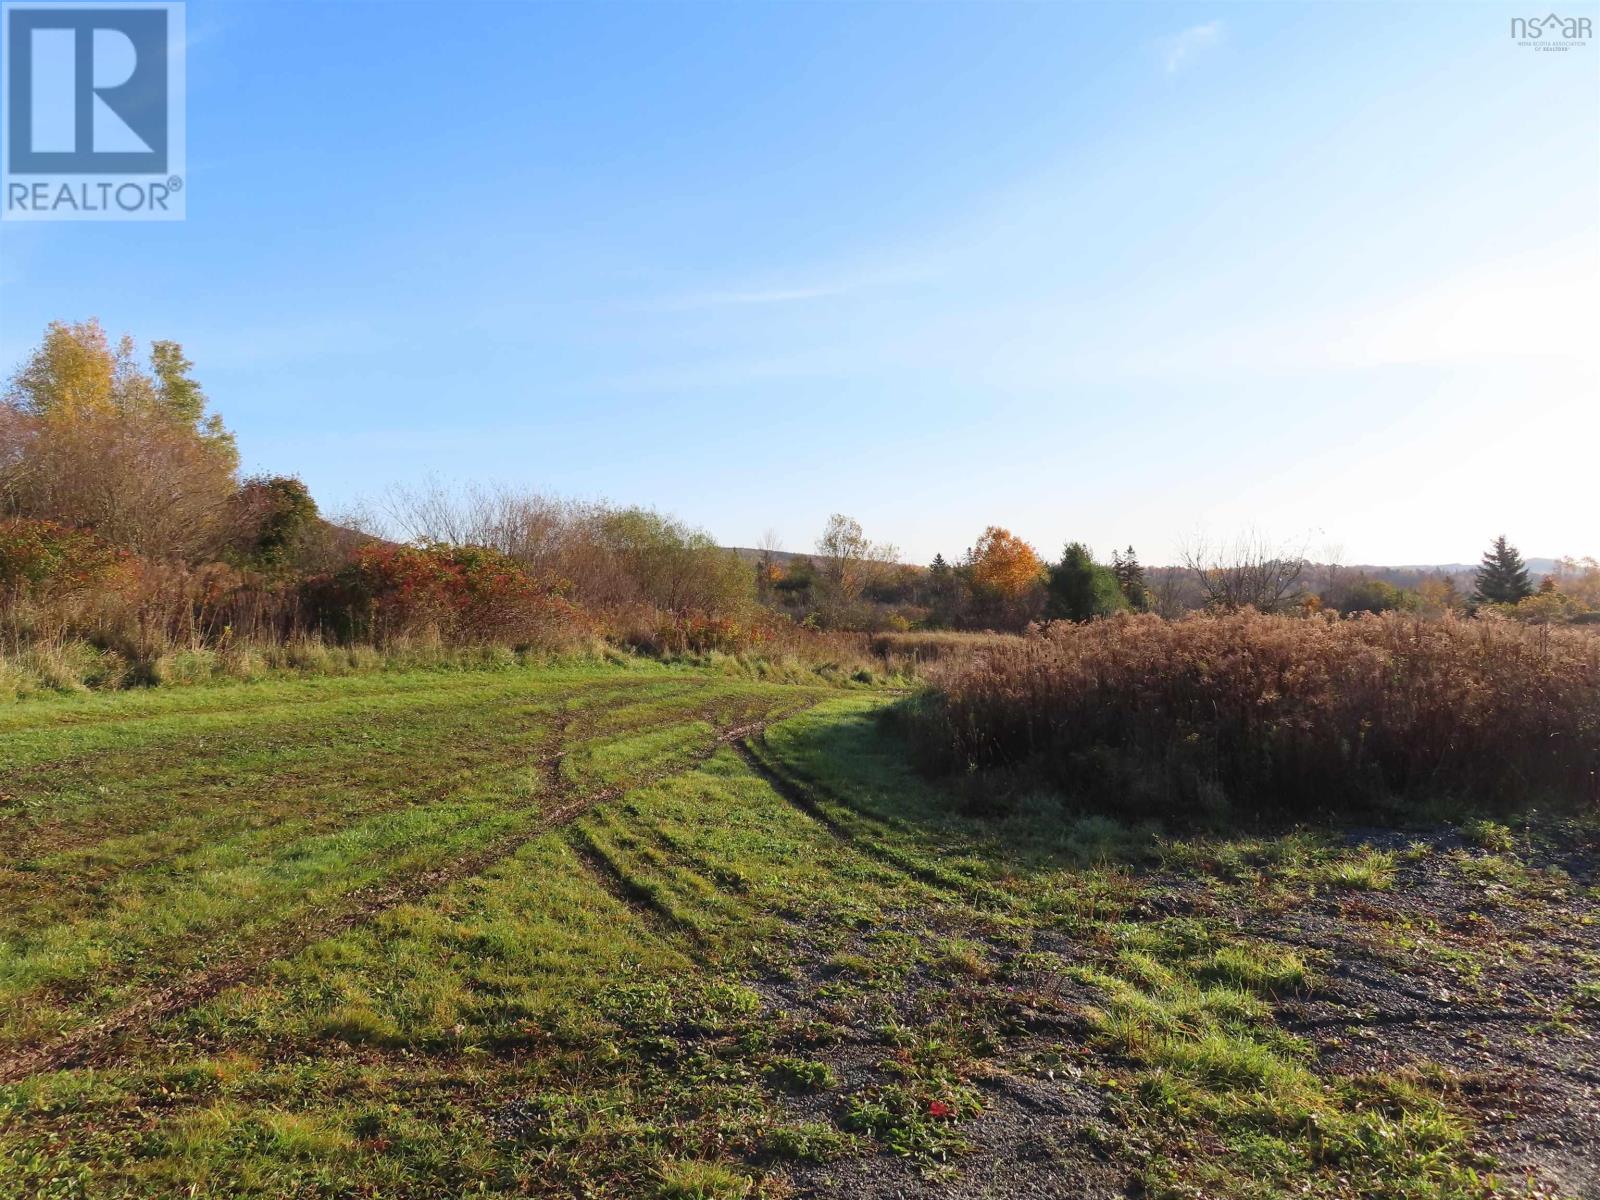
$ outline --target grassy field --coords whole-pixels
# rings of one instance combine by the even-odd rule
[[[1059,800],[927,781],[910,769],[889,692],[783,684],[644,665],[372,674],[25,701],[0,710],[0,1196],[558,1196],[698,1198],[821,1196],[1580,1196],[1600,1194],[1600,953],[1593,831],[1568,822],[1186,837],[1065,812]]]

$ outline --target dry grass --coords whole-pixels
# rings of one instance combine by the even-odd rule
[[[1020,641],[1019,635],[998,632],[920,631],[900,633],[881,633],[869,635],[866,640],[871,653],[891,665],[903,664],[916,669],[933,663],[970,658],[978,652]]]
[[[107,691],[128,687],[193,685],[226,681],[253,681],[296,675],[343,676],[382,671],[429,670],[479,670],[560,662],[600,661],[609,655],[600,641],[561,654],[496,646],[449,646],[436,641],[398,641],[380,647],[368,644],[339,644],[310,635],[280,640],[232,641],[219,648],[172,646],[138,659],[79,639],[33,643],[9,651],[0,645],[0,702],[49,694]]]
[[[1181,813],[1235,804],[1288,816],[1389,797],[1596,802],[1600,788],[1600,639],[1583,630],[1525,627],[1501,620],[1428,620],[1394,614],[1348,620],[1271,616],[1244,612],[1168,622],[1154,617],[1127,617],[1081,625],[1058,623],[1024,639],[998,641],[973,658],[935,670],[936,689],[914,710],[913,723],[926,753],[943,766],[1039,763],[1061,784],[1130,808]]]
[[[224,639],[219,642],[164,640],[142,650],[126,643],[106,645],[79,636],[35,639],[9,644],[0,637],[0,702],[53,693],[74,693],[146,686],[178,686],[235,680],[252,681],[291,675],[340,676],[378,671],[486,669],[554,663],[636,663],[641,659],[710,669],[720,674],[778,683],[859,686],[909,686],[915,674],[916,660],[875,655],[863,635],[820,633],[782,622],[775,632],[756,637],[743,630],[721,640],[698,641],[665,614],[652,624],[643,624],[636,610],[615,621],[608,613],[600,632],[568,631],[570,636],[534,645],[456,644],[435,636],[391,637],[380,643],[331,639],[314,633]]]

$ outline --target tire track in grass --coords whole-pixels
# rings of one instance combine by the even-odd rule
[[[369,780],[337,780],[340,793],[357,795],[359,801],[320,812],[312,825],[294,835],[297,839],[324,838],[400,811],[431,806],[451,798],[474,780],[487,780],[527,764],[529,738],[548,740],[553,727],[565,723],[562,744],[619,738],[640,729],[668,725],[675,714],[703,705],[702,688],[681,688],[667,699],[667,708],[633,711],[634,689],[596,688],[509,714],[520,722],[535,717],[544,728],[513,728],[485,738],[468,753],[457,753],[464,738],[440,744],[445,753],[420,757],[407,779],[393,766]],[[127,840],[158,836],[168,829],[183,829],[187,844],[119,864],[118,881],[141,879],[167,859],[233,844],[239,836],[258,841],[293,822],[288,811],[266,823],[236,829],[238,815],[213,802],[212,807],[127,836]],[[71,905],[60,913],[57,923],[99,920],[113,903],[114,896],[101,885],[79,896],[39,895],[40,919],[47,919],[64,903]],[[71,882],[72,863],[52,865],[48,878]],[[290,843],[264,842],[252,852],[272,857]],[[7,850],[5,832],[0,829],[0,862],[27,857]],[[52,858],[75,852],[71,845],[52,847]],[[555,795],[553,781],[546,779],[542,794]],[[15,924],[0,920],[0,939]],[[333,787],[335,779],[317,780],[317,787]],[[282,797],[271,799],[271,805],[285,809]],[[28,905],[19,897],[20,912]]]
[[[252,861],[263,866],[295,856],[295,846],[319,844],[368,827],[396,813],[426,809],[497,777],[507,777],[532,765],[541,774],[540,788],[528,799],[500,801],[500,811],[514,813],[562,793],[550,772],[560,761],[550,751],[578,737],[590,738],[594,726],[628,698],[601,692],[602,704],[592,706],[588,692],[516,717],[537,716],[542,725],[502,731],[491,756],[487,751],[470,765],[451,760],[452,754],[422,757],[406,790],[365,789],[355,804],[323,814],[331,819],[297,832],[290,841],[271,840],[255,846]],[[95,971],[96,991],[114,987],[126,996],[155,985],[183,967],[163,964],[163,956],[205,943],[226,962],[234,952],[215,939],[248,943],[300,919],[300,892],[283,891],[208,933],[203,926],[185,922],[182,928],[152,942],[139,929],[108,924],[117,897],[105,882],[93,885],[83,895],[52,896],[48,885],[66,869],[58,866],[45,876],[46,890],[33,896],[17,896],[0,927],[0,941],[17,926],[12,918],[27,914],[29,898],[38,898],[43,917],[55,917],[55,928],[72,931],[81,944],[101,940],[141,948],[118,963]],[[345,888],[331,889],[315,907],[342,909],[344,903],[390,884],[406,870],[432,869],[426,861],[395,870],[388,862],[389,852],[369,846],[340,869],[372,876],[363,883],[352,879]],[[62,1021],[93,1021],[100,1004],[79,1004],[71,1000],[77,976],[46,976],[27,992],[0,988],[0,1003],[21,1005],[33,998],[65,1004],[56,1009]],[[273,838],[293,821],[282,817],[265,826],[236,829],[210,839],[212,848],[234,846],[240,838]],[[114,878],[117,883],[161,883],[161,876],[152,873],[170,853],[133,863]],[[0,1048],[0,1060],[34,1041],[7,1036]],[[162,904],[183,903],[178,893],[148,893]],[[184,857],[205,849],[203,836],[194,844],[177,852]],[[156,967],[156,978],[140,980],[146,966]],[[125,1002],[108,995],[110,1012]],[[202,877],[208,868],[198,867],[193,877]],[[528,762],[531,742],[536,757]],[[203,971],[203,964],[185,970]]]
[[[704,853],[697,851],[687,839],[658,823],[648,828],[647,835],[653,847],[691,875],[705,883],[710,892],[736,905],[743,907],[751,885],[738,871]]]
[[[623,905],[659,936],[671,942],[687,940],[702,954],[709,946],[703,932],[679,916],[657,893],[655,889],[629,875],[587,830],[573,828],[568,838],[578,862],[598,887]]]
[[[863,836],[825,808],[815,793],[825,790],[819,782],[798,777],[789,769],[773,762],[769,754],[756,748],[765,741],[760,736],[740,742],[736,748],[746,763],[784,800],[825,829],[838,841],[938,892],[989,908],[1010,909],[1014,906],[1013,898],[990,885],[922,863],[874,839]],[[878,824],[876,819],[857,813],[841,800],[842,806],[864,825]]]
[[[836,840],[846,843],[854,843],[855,835],[833,816],[824,810],[807,789],[767,760],[748,742],[741,742],[736,748],[742,759],[777,795],[832,835]]]
[[[628,786],[610,786],[574,797],[560,769],[566,751],[556,744],[536,762],[559,801],[530,824],[446,865],[370,891],[355,904],[298,927],[292,936],[266,943],[228,962],[147,994],[92,1023],[41,1046],[0,1058],[0,1085],[44,1072],[113,1058],[112,1040],[193,1007],[250,978],[273,962],[346,931],[403,904],[414,903],[458,881],[484,872],[544,833],[567,824],[594,806],[619,798],[637,788],[698,769],[724,747],[761,735],[769,723],[796,714],[787,711],[755,722],[725,727],[684,766],[632,781]],[[565,724],[557,736],[565,737]]]
[[[23,741],[48,741],[58,738],[89,738],[111,726],[126,726],[127,738],[114,738],[54,757],[40,750],[19,756],[18,779],[104,767],[109,762],[142,755],[164,761],[196,759],[195,749],[210,740],[219,748],[242,733],[270,733],[308,727],[313,720],[386,722],[455,708],[464,696],[485,691],[482,679],[465,678],[425,690],[406,688],[348,696],[332,696],[278,701],[266,706],[244,706],[234,710],[222,706],[195,711],[179,706],[103,722],[76,723],[43,721],[33,725],[0,726],[0,732]],[[516,679],[496,680],[503,686],[488,689],[499,701],[561,704],[567,695],[539,692],[515,693]],[[634,685],[634,681],[596,680],[592,690],[622,693]],[[152,732],[141,726],[158,723],[162,728]]]
[[[224,812],[224,795],[214,784],[202,786],[179,799],[179,814],[148,824],[141,823],[142,808],[153,804],[144,791],[216,763],[189,756],[161,755],[161,771],[137,771],[138,787],[92,812],[75,804],[62,816],[37,817],[0,830],[0,858],[9,861],[64,854],[105,844],[118,839],[159,833],[193,820],[214,820]],[[440,781],[422,795],[420,802],[432,802],[448,794],[464,767],[446,762],[431,769],[427,762],[401,770],[404,748],[398,744],[376,750],[340,747],[332,762],[319,758],[310,773],[294,772],[297,787],[366,788],[385,785],[392,773],[415,782],[436,777]],[[37,788],[70,781],[82,789],[126,774],[146,753],[89,756],[81,763],[54,764],[17,778]],[[417,724],[459,705],[460,696],[450,695],[446,701],[389,712],[369,722],[392,734],[419,732],[424,735],[453,736],[458,730]],[[559,720],[570,708],[573,697],[539,698],[531,702],[519,695],[499,695],[482,703],[486,709],[518,719]],[[596,704],[597,716],[629,702],[634,688],[612,684],[584,688],[575,695]],[[309,724],[300,729],[283,728],[284,737],[270,752],[291,754],[312,749],[327,736],[321,728]],[[282,790],[280,766],[266,760],[249,776],[262,781],[261,799],[270,804]],[[243,797],[226,796],[226,807],[249,806],[256,797],[247,792]],[[219,754],[227,754],[229,739],[208,733]],[[496,736],[483,739],[485,756],[502,749]],[[474,721],[464,718],[461,724],[470,728]],[[351,719],[369,723],[360,713]]]
[[[619,860],[615,848],[603,844],[591,830],[575,825],[570,828],[566,839],[578,862],[595,884],[641,919],[646,926],[669,941],[690,941],[696,949],[690,956],[702,960],[711,943],[706,934],[675,911],[663,892],[631,875]],[[763,709],[758,698],[740,698],[728,718],[741,724],[718,741],[740,751],[748,737],[759,736],[768,725],[787,719],[813,706],[815,700],[796,704],[777,703]],[[715,729],[720,712],[715,704],[699,710],[697,719]],[[660,778],[674,777],[685,772],[674,771]],[[736,728],[748,728],[748,733],[738,733]]]

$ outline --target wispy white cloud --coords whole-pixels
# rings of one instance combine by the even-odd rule
[[[937,266],[920,254],[915,260],[902,261],[881,259],[795,273],[801,276],[774,283],[764,282],[750,286],[713,287],[671,294],[642,302],[639,307],[650,311],[671,312],[726,308],[753,308],[801,303],[871,291],[877,289],[924,281],[937,272]]]
[[[831,375],[848,375],[858,368],[855,361],[842,347],[826,349],[800,349],[763,355],[682,360],[604,377],[595,382],[595,390],[604,393],[643,393],[735,389],[804,378],[819,378]]]
[[[853,290],[858,285],[849,283],[818,286],[718,291],[709,291],[672,297],[659,302],[655,307],[670,311],[709,308],[754,306],[780,304],[833,297]]]
[[[1213,20],[1203,24],[1195,25],[1165,39],[1161,44],[1161,48],[1165,69],[1168,74],[1176,73],[1199,54],[1220,43],[1223,36],[1223,29],[1221,20]]]

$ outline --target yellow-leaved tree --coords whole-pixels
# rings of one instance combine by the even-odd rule
[[[1045,565],[1032,546],[1003,527],[989,526],[969,553],[970,579],[975,587],[1000,598],[1016,599],[1041,586],[1046,574]]]
[[[1047,571],[1044,563],[1032,546],[1003,527],[989,525],[967,554],[963,569],[971,587],[974,604],[974,618],[987,626],[1000,629],[1019,629],[1040,615],[1043,604]]]
[[[150,557],[201,561],[214,554],[227,535],[239,461],[234,441],[217,416],[207,413],[206,396],[191,375],[192,365],[174,341],[153,342],[147,365],[139,362],[133,340],[125,336],[113,347],[97,319],[79,323],[53,322],[41,342],[11,378],[0,398],[0,514],[45,519],[92,529],[103,539]]]

